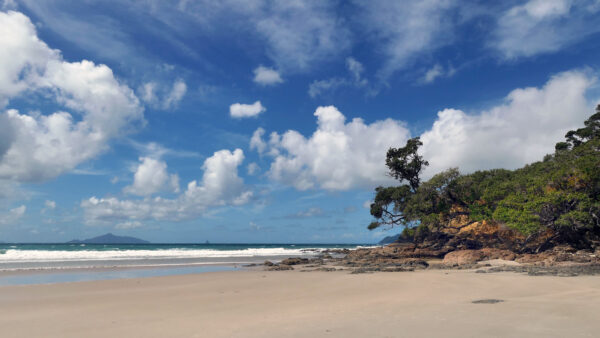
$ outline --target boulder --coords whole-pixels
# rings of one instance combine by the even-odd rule
[[[290,265],[307,264],[309,263],[309,259],[305,258],[299,258],[296,257],[292,258],[287,258],[281,261],[280,265]]]
[[[445,255],[443,260],[443,264],[449,266],[455,266],[473,264],[485,259],[486,259],[486,255],[480,250],[460,250],[454,251],[449,253]]]

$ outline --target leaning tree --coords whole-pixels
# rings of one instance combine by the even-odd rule
[[[386,165],[389,170],[389,175],[402,183],[401,185],[392,187],[384,187],[380,186],[375,189],[376,195],[373,202],[370,207],[370,213],[377,219],[369,225],[367,229],[372,230],[383,225],[396,226],[403,225],[405,226],[414,221],[405,211],[407,203],[410,199],[417,191],[421,183],[421,174],[423,170],[429,164],[418,154],[418,150],[422,143],[418,137],[409,139],[404,147],[398,148],[390,148],[386,155]]]

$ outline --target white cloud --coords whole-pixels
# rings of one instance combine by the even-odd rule
[[[5,10],[13,10],[17,8],[18,6],[15,0],[2,0],[1,4],[0,9]]]
[[[156,95],[157,83],[155,82],[148,82],[141,85],[138,89],[138,94],[142,101],[146,103],[155,103],[158,99]]]
[[[251,230],[256,231],[260,230],[261,228],[261,226],[257,224],[256,223],[251,221],[250,223],[249,221],[249,226]]]
[[[419,81],[420,83],[424,84],[428,84],[432,83],[439,78],[450,77],[455,74],[456,70],[451,65],[445,68],[439,64],[435,64],[432,68],[428,69],[423,76]]]
[[[160,158],[166,156],[187,158],[202,157],[199,153],[191,151],[175,149],[168,148],[158,143],[154,142],[143,143],[135,141],[130,139],[129,141],[130,145],[138,151],[145,157]]]
[[[346,60],[346,66],[349,71],[352,75],[354,81],[358,83],[365,81],[365,80],[361,78],[364,71],[364,66],[360,62],[355,59],[349,56]]]
[[[325,212],[319,207],[312,207],[306,210],[300,211],[294,214],[288,215],[284,218],[295,219],[311,218],[316,217],[323,217],[327,216]]]
[[[287,74],[308,71],[318,62],[329,59],[348,49],[351,44],[350,33],[338,12],[336,3],[320,1],[272,1],[266,0],[252,1],[226,0],[220,1],[198,0],[196,1],[180,1],[176,4],[169,1],[152,1],[150,6],[147,2],[130,1],[129,6],[156,18],[184,36],[191,30],[209,32],[217,30],[221,33],[247,37],[264,45],[265,53],[273,62],[278,70]]]
[[[134,122],[143,121],[143,110],[131,89],[118,83],[111,69],[104,65],[97,65],[90,61],[68,62],[63,60],[59,51],[51,49],[37,37],[35,28],[29,19],[19,12],[0,12],[0,41],[3,47],[0,51],[0,105],[5,106],[14,98],[24,94],[37,94],[54,99],[57,103],[82,115],[79,119],[64,111],[59,111],[46,116],[38,113],[22,114],[12,108],[0,114],[0,120],[12,135],[0,137],[0,177],[17,181],[40,181],[50,179],[74,168],[79,164],[94,157],[107,148],[110,140],[128,131]]]
[[[176,79],[170,88],[162,86],[155,82],[147,82],[140,86],[137,91],[143,102],[155,108],[166,110],[172,109],[176,107],[185,95],[187,91],[187,85],[182,79]]]
[[[260,169],[260,168],[257,163],[253,162],[249,164],[248,163],[247,170],[248,175],[255,175]]]
[[[456,7],[458,3],[452,0],[395,1],[377,0],[357,1],[361,11],[361,16],[363,24],[374,40],[381,46],[387,58],[378,75],[384,80],[396,71],[408,67],[417,57],[430,52],[453,41],[454,17],[451,13]]]
[[[140,163],[135,171],[133,184],[124,188],[124,192],[131,194],[142,196],[148,196],[163,191],[170,190],[174,192],[179,192],[179,180],[178,175],[175,174],[169,175],[167,171],[167,164],[163,161],[148,157],[140,157]]]
[[[426,72],[422,80],[422,82],[427,83],[431,83],[437,78],[443,75],[443,71],[442,67],[438,64],[436,64],[430,69]]]
[[[371,188],[379,184],[391,183],[390,178],[386,176],[385,155],[389,147],[403,145],[409,137],[409,132],[401,122],[390,119],[366,124],[360,117],[346,123],[344,116],[334,106],[318,107],[315,113],[318,125],[317,129],[308,139],[293,129],[281,135],[272,132],[269,144],[271,154],[274,158],[268,174],[275,181],[292,185],[298,189],[303,190],[318,187],[328,190],[346,190],[358,187]]]
[[[56,202],[51,200],[46,200],[44,204],[45,206],[45,208],[50,209],[55,209],[56,207]]]
[[[458,167],[464,172],[495,168],[517,168],[534,161],[541,160],[545,154],[553,152],[555,143],[563,139],[565,131],[579,127],[593,109],[595,103],[587,100],[586,95],[596,80],[589,74],[579,71],[570,71],[555,75],[541,88],[530,87],[511,91],[502,104],[477,113],[469,114],[457,109],[446,109],[440,112],[432,127],[420,136],[423,143],[421,153],[431,163],[425,173],[428,178],[434,173],[453,167]],[[263,140],[264,130],[255,131],[252,148],[271,155],[273,159],[268,174],[274,180],[304,190],[317,187],[327,190],[346,190],[354,188],[372,188],[381,184],[391,184],[390,178],[386,176],[385,155],[388,148],[403,146],[410,135],[403,122],[389,119],[368,124],[358,117],[346,124],[345,118],[334,106],[317,108],[317,130],[308,138],[293,129],[282,134],[272,133],[269,143]]]
[[[257,153],[258,152],[261,156],[267,148],[267,144],[262,138],[265,132],[265,130],[264,129],[259,127],[254,132],[251,138],[250,143],[250,149],[252,150],[256,149]]]
[[[284,82],[280,75],[277,71],[271,68],[265,67],[261,65],[255,69],[254,68],[253,74],[254,72],[254,77],[253,81],[258,84],[265,86],[274,85],[279,84]]]
[[[115,228],[118,229],[130,229],[142,227],[143,225],[141,222],[137,221],[124,221],[126,222],[121,222],[116,224]]]
[[[26,211],[26,207],[25,205],[21,205],[21,206],[11,209],[6,213],[0,213],[0,224],[3,225],[8,225],[16,222],[24,216]]]
[[[320,80],[316,80],[310,83],[308,92],[309,96],[313,98],[320,95],[325,92],[331,91],[343,86],[347,86],[349,84],[348,80],[344,78],[335,77],[330,79]]]
[[[258,33],[264,37],[268,44],[268,55],[278,64],[279,68],[291,71],[304,71],[310,69],[315,62],[332,57],[351,46],[347,30],[342,24],[342,20],[338,19],[334,4],[323,2],[284,1],[266,4],[262,7],[263,11],[255,12],[250,19],[254,24]]]
[[[163,108],[168,109],[172,108],[178,104],[181,100],[185,94],[187,90],[187,84],[182,80],[180,79],[175,81],[172,88],[170,92],[163,102]]]
[[[489,46],[496,49],[506,58],[528,57],[543,53],[555,52],[567,46],[578,42],[590,35],[600,31],[600,18],[598,14],[600,7],[596,0],[584,0],[580,1],[564,0],[531,0],[525,3],[517,5],[506,10],[499,18]]]
[[[147,219],[176,221],[198,217],[212,207],[232,205],[241,205],[249,202],[253,195],[252,191],[246,188],[242,179],[238,175],[238,168],[245,159],[241,148],[234,151],[224,150],[215,152],[212,156],[206,159],[203,166],[204,173],[201,182],[193,181],[189,182],[185,191],[172,200],[160,197],[148,197],[138,200],[120,200],[114,197],[104,198],[92,197],[80,203],[85,212],[86,222],[90,224],[115,221],[138,221]]]
[[[461,110],[447,109],[440,111],[431,129],[420,135],[423,143],[422,154],[430,163],[427,173],[432,174],[451,167],[457,167],[464,172],[494,168],[517,168],[533,161],[541,160],[545,154],[553,153],[555,143],[563,139],[565,131],[579,127],[593,109],[594,104],[586,99],[586,94],[595,81],[593,77],[578,71],[569,71],[554,76],[541,88],[530,87],[511,91],[505,99],[504,103],[488,110],[472,114],[467,114]]]
[[[308,92],[310,97],[315,97],[328,91],[332,91],[340,87],[348,86],[352,86],[357,88],[366,86],[369,81],[361,77],[364,70],[364,66],[354,58],[350,57],[346,59],[346,67],[349,73],[349,77],[334,77],[329,79],[313,81],[309,86]]]
[[[239,118],[256,117],[267,109],[262,105],[260,101],[257,101],[252,104],[244,104],[236,103],[231,105],[229,109],[230,116],[234,118]]]

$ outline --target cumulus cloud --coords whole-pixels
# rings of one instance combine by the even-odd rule
[[[8,212],[4,213],[0,213],[0,224],[3,225],[8,225],[16,222],[24,216],[26,211],[26,207],[25,205],[21,205],[21,206],[11,209]]]
[[[265,133],[264,129],[259,127],[254,131],[250,141],[250,149],[252,150],[256,150],[259,154],[263,154],[264,152],[267,148],[267,144],[262,138]]]
[[[514,6],[505,11],[499,18],[489,46],[496,49],[506,58],[526,57],[544,53],[553,52],[580,41],[587,37],[600,31],[600,18],[598,14],[600,7],[597,1],[591,0],[574,1],[570,0],[530,0],[525,3]]]
[[[276,85],[284,82],[280,75],[277,71],[271,68],[265,67],[261,65],[253,70],[254,76],[254,82],[263,86]]]
[[[586,94],[596,81],[595,77],[583,71],[568,71],[554,76],[540,88],[533,87],[516,89],[509,93],[502,104],[483,111],[468,114],[461,110],[448,108],[441,111],[431,128],[420,135],[423,145],[421,152],[431,165],[425,171],[426,177],[451,167],[459,167],[462,172],[472,172],[476,170],[496,168],[517,168],[534,161],[541,160],[545,154],[553,152],[555,143],[562,139],[566,131],[579,127],[593,109],[595,102],[587,101]],[[266,132],[262,129],[255,130],[250,148],[272,155],[272,160],[268,174],[273,180],[304,190],[317,187],[327,190],[346,190],[354,188],[368,188],[393,183],[386,175],[385,154],[388,148],[403,146],[411,134],[402,122],[390,119],[367,124],[357,117],[347,124],[344,115],[333,106],[316,108],[317,129],[309,138],[292,129],[282,135],[272,133],[268,142],[263,139]]]
[[[252,104],[245,104],[235,103],[230,106],[229,111],[231,117],[235,118],[239,118],[256,117],[267,109],[262,105],[260,101],[257,101]]]
[[[148,82],[141,85],[137,91],[143,102],[157,109],[167,110],[175,108],[186,94],[187,90],[187,85],[183,80],[177,79],[170,88],[160,85],[156,82]]]
[[[422,154],[430,163],[427,173],[432,174],[451,167],[459,167],[462,172],[470,172],[481,169],[500,168],[516,168],[533,161],[541,160],[544,155],[554,151],[554,144],[562,139],[566,131],[579,127],[593,109],[594,104],[586,99],[586,93],[595,81],[594,77],[578,71],[570,71],[555,75],[541,88],[532,87],[513,90],[508,94],[503,103],[488,110],[469,114],[457,109],[444,109],[438,113],[438,117],[431,129],[420,135],[423,143]]]
[[[379,184],[391,183],[390,178],[386,176],[385,155],[389,147],[404,144],[409,137],[409,132],[402,122],[389,119],[368,124],[358,117],[347,123],[344,115],[332,106],[317,108],[314,114],[317,118],[317,130],[308,138],[296,131],[290,130],[281,135],[272,132],[268,145],[270,154],[274,157],[267,175],[276,181],[291,185],[301,190],[319,187],[328,190],[345,190],[357,187],[371,188]],[[264,132],[254,133],[261,137]]]
[[[204,161],[203,167],[204,173],[200,182],[195,180],[188,183],[186,190],[175,198],[171,199],[159,197],[148,197],[136,200],[121,200],[113,197],[105,198],[92,197],[81,202],[81,206],[84,210],[86,221],[91,224],[96,223],[119,221],[123,222],[132,221],[139,221],[148,219],[178,221],[201,216],[208,208],[213,207],[232,205],[243,205],[250,201],[253,195],[252,191],[247,189],[242,179],[238,175],[238,168],[244,160],[244,155],[242,149],[237,149],[232,152],[228,150],[218,151]]]
[[[0,113],[1,124],[11,131],[0,138],[0,178],[22,181],[41,181],[56,177],[105,150],[109,141],[125,132],[136,122],[143,121],[143,111],[136,96],[130,88],[119,83],[114,76],[111,69],[104,65],[97,65],[90,61],[72,62],[64,61],[59,51],[51,49],[37,37],[35,27],[25,15],[14,11],[0,12],[0,39],[3,47],[0,51],[0,105],[5,106],[14,98],[24,95],[40,94],[45,97],[53,98],[56,103],[76,112],[82,117],[75,117],[66,111],[59,111],[46,116],[38,113],[23,114],[13,108]]]
[[[162,191],[169,190],[175,192],[179,192],[179,179],[178,175],[174,174],[169,175],[167,171],[167,164],[163,161],[148,157],[140,157],[140,163],[135,171],[133,184],[124,188],[124,192],[131,194],[142,196],[148,196]]]

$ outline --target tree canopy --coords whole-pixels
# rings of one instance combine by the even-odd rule
[[[413,235],[421,231],[430,231],[446,226],[449,220],[458,213],[464,214],[474,221],[485,220],[499,222],[526,235],[530,235],[550,227],[572,231],[587,229],[600,229],[600,104],[593,115],[584,122],[584,127],[566,133],[564,142],[557,143],[555,152],[546,156],[543,160],[516,170],[499,169],[479,171],[462,176],[456,167],[437,174],[422,184],[420,174],[428,164],[417,152],[422,144],[418,138],[410,139],[404,148],[389,148],[386,159],[386,164],[390,170],[390,175],[400,181],[401,185],[390,187],[377,187],[370,211],[375,220],[367,228],[374,229],[383,225],[405,227],[405,233]]]

